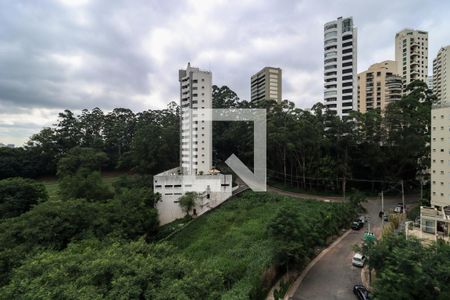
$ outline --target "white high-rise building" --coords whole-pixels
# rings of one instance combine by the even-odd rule
[[[436,57],[433,61],[433,91],[439,101],[444,102],[450,102],[450,45],[440,49]]]
[[[337,20],[329,22],[324,25],[324,95],[325,106],[332,111],[336,112],[338,116],[343,117],[347,116],[353,110],[357,111],[357,31],[354,26],[352,17],[346,18],[339,17]]]
[[[187,69],[179,70],[181,118],[180,147],[180,166],[157,174],[153,178],[153,191],[161,195],[161,201],[157,202],[156,207],[158,211],[160,224],[163,225],[185,216],[186,212],[179,205],[180,198],[188,192],[196,192],[196,199],[194,207],[189,212],[194,218],[216,207],[232,196],[232,175],[221,174],[219,170],[212,168],[212,121],[207,114],[211,112],[212,106],[212,76],[211,72],[192,67],[188,64]]]
[[[408,84],[415,80],[420,80],[426,83],[428,78],[428,32],[410,29],[405,29],[395,35],[395,59],[397,63],[397,70],[400,76],[402,76],[404,83],[404,88],[406,88]]]
[[[180,161],[182,173],[185,175],[207,174],[212,167],[212,121],[199,120],[197,109],[212,109],[212,73],[208,71],[203,71],[198,68],[191,67],[190,62],[185,70],[179,70],[180,94],[181,118],[181,126]]]

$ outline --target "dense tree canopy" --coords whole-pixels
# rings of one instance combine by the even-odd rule
[[[0,219],[6,218],[15,217],[31,209],[34,205],[48,200],[48,195],[44,185],[29,179],[17,178],[10,178],[8,179],[0,180]]]
[[[0,285],[6,281],[12,268],[17,265],[28,255],[44,248],[59,250],[63,249],[72,241],[93,237],[104,239],[108,237],[120,239],[133,239],[143,236],[152,236],[157,230],[159,224],[157,212],[153,205],[160,199],[148,188],[121,188],[114,198],[103,202],[92,202],[85,200],[48,201],[37,205],[31,210],[15,218],[6,219],[0,223],[0,275]]]
[[[6,286],[0,289],[0,293],[4,299],[152,299],[219,299],[223,289],[223,280],[219,271],[207,266],[200,268],[191,261],[179,254],[176,249],[166,244],[147,245],[142,240],[126,244],[116,242],[112,243],[93,240],[87,240],[80,243],[72,244],[65,250],[60,252],[54,251],[43,252],[25,261],[23,265],[14,272],[11,282]]]
[[[369,265],[376,270],[377,276],[375,283],[375,299],[392,300],[401,300],[418,299],[429,300],[436,299],[441,300],[450,298],[450,262],[448,258],[450,257],[450,245],[444,242],[440,242],[424,245],[418,240],[412,238],[407,240],[403,235],[389,235],[368,249]]]

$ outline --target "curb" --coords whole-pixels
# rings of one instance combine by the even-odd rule
[[[289,288],[284,298],[284,300],[294,299],[292,297],[296,291],[300,286],[302,282],[312,267],[324,256],[332,249],[338,245],[352,230],[347,230],[344,234],[335,241],[328,247],[320,252],[320,254],[315,257],[308,265],[303,271],[300,275],[295,281]]]

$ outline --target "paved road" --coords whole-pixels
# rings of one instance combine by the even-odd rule
[[[310,199],[324,201],[337,202],[342,201],[342,197],[338,196],[329,196],[317,195],[301,193],[291,192],[282,190],[271,186],[267,186],[267,191],[270,192],[276,193],[282,195],[289,196],[297,198],[306,199]]]
[[[351,260],[353,253],[352,246],[362,240],[363,232],[367,229],[367,225],[365,228],[359,231],[353,231],[331,250],[319,261],[312,267],[295,293],[292,299],[301,300],[314,300],[355,299],[352,290],[353,285],[361,283],[361,269],[351,266]],[[374,199],[370,199],[365,205],[367,210],[367,214],[372,231],[379,234],[381,225],[381,220],[377,217],[381,207],[380,200]],[[397,198],[385,199],[385,211],[395,207],[398,202],[402,202]],[[416,203],[417,200],[413,197],[405,200],[407,204]]]

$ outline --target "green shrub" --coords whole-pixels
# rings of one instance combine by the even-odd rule
[[[48,200],[48,195],[44,185],[33,180],[21,178],[10,178],[8,179],[0,180],[0,219],[15,217],[31,209],[34,205]]]

